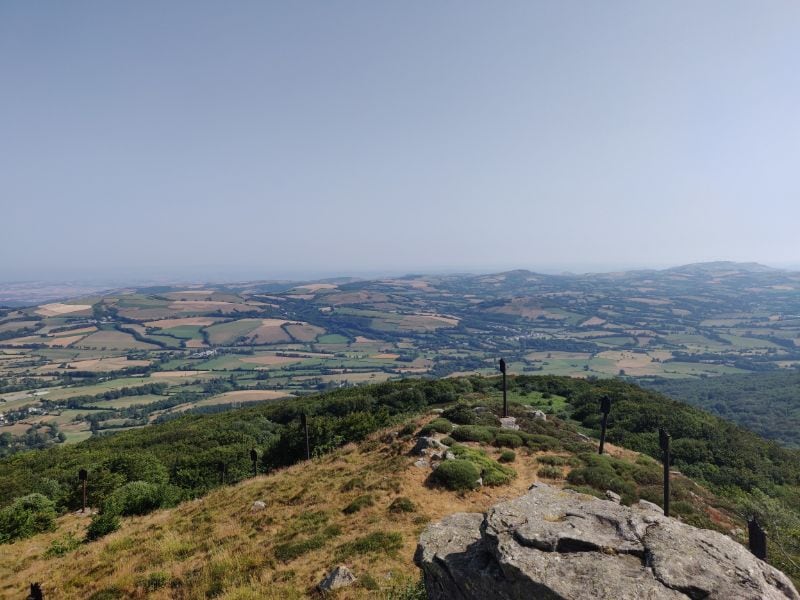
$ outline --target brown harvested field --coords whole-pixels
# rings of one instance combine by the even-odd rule
[[[285,330],[289,333],[291,337],[300,342],[310,342],[315,341],[317,337],[326,333],[326,329],[306,323],[293,323],[285,326]]]
[[[129,334],[114,330],[107,331],[100,331],[90,335],[82,340],[80,345],[81,347],[100,348],[102,347],[120,349],[158,349],[156,345],[140,342]]]
[[[374,340],[366,337],[364,336],[356,336],[355,341],[355,343],[361,343],[366,344],[371,343],[375,343],[379,340]]]
[[[315,284],[310,284],[299,286],[295,289],[302,290],[306,290],[310,292],[314,292],[325,289],[334,289],[338,287],[337,285],[328,283],[317,283]]]
[[[252,331],[248,335],[253,342],[257,344],[265,344],[287,342],[292,341],[291,338],[281,326],[288,321],[277,319],[262,319],[262,325]]]
[[[232,404],[242,402],[247,402],[273,400],[292,397],[294,395],[283,391],[269,390],[239,390],[237,391],[227,392],[220,395],[204,399],[194,404],[194,406],[225,404]]]
[[[206,370],[188,370],[186,371],[163,371],[151,373],[150,378],[155,379],[183,378],[194,377],[211,372]]]
[[[147,366],[152,362],[149,360],[130,360],[124,357],[118,357],[91,359],[71,362],[67,364],[71,369],[75,369],[83,371],[96,371],[98,372],[118,370],[130,367],[143,366]]]
[[[186,340],[185,344],[187,348],[206,348],[207,346],[202,340],[198,339],[190,339]]]
[[[270,366],[301,362],[304,358],[294,357],[289,357],[263,354],[265,355],[262,355],[243,357],[239,359],[241,362],[266,366]]]
[[[173,300],[181,300],[185,299],[190,300],[196,300],[208,298],[214,294],[215,290],[202,289],[198,290],[186,290],[167,293],[163,297]]]
[[[35,312],[40,315],[45,316],[57,316],[85,311],[90,311],[92,307],[89,305],[76,304],[74,305],[58,303],[53,303],[40,306]]]
[[[384,359],[395,360],[401,356],[399,354],[387,353],[381,353],[379,354],[371,355],[370,358],[377,359]]]
[[[665,299],[649,298],[637,297],[628,298],[628,301],[633,302],[656,306],[667,305],[674,303],[671,300]]]
[[[558,360],[584,360],[591,357],[590,353],[555,351],[548,352],[546,351],[540,351],[536,352],[531,352],[525,356],[526,359],[531,360],[538,361],[551,359]]]
[[[151,327],[165,329],[182,326],[199,326],[203,327],[211,325],[217,322],[220,319],[211,317],[188,317],[184,318],[174,318],[150,321],[143,323],[147,327]]]
[[[582,327],[587,327],[604,325],[606,322],[606,320],[596,316],[589,318],[579,325]]]
[[[2,343],[6,345],[19,346],[34,344],[42,344],[48,347],[53,347],[57,346],[66,347],[84,338],[81,334],[76,336],[52,337],[29,336],[4,340]]]

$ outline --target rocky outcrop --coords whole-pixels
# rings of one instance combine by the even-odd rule
[[[800,596],[786,575],[753,556],[744,546],[717,532],[698,529],[667,517],[648,506],[629,507],[569,491],[538,485],[520,498],[493,506],[486,515],[457,513],[429,526],[421,536],[415,559],[423,571],[428,597],[435,600],[523,599],[561,599],[668,600],[675,599],[800,600]]]

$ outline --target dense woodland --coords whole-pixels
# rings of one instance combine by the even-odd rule
[[[675,399],[694,405],[742,426],[768,439],[775,440],[787,446],[796,448],[800,447],[800,371],[782,371],[768,373],[731,375],[695,380],[670,380],[660,379],[649,382],[644,385]]]

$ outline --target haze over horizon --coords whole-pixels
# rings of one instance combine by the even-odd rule
[[[207,281],[227,272],[231,279],[448,271],[546,270],[599,271],[730,260],[797,268],[796,224],[800,222],[800,151],[799,4],[780,0],[767,5],[719,1],[703,3],[637,4],[454,3],[390,5],[361,2],[294,5],[245,3],[232,7],[206,2],[113,4],[8,2],[0,5],[0,64],[7,93],[0,95],[0,257],[0,280],[184,277]]]

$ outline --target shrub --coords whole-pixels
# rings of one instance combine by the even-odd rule
[[[436,418],[421,429],[418,435],[428,435],[433,432],[444,433],[450,433],[453,428],[453,424],[448,420],[441,418]]]
[[[364,588],[371,591],[376,591],[380,589],[380,586],[377,580],[369,573],[365,573],[359,577],[359,585]]]
[[[451,435],[455,440],[462,441],[470,441],[484,443],[491,443],[494,438],[494,433],[487,427],[475,425],[466,425],[458,427],[452,431]]]
[[[460,459],[442,462],[433,472],[431,476],[434,481],[451,490],[458,491],[469,490],[475,488],[477,480],[480,478],[480,471],[471,461]]]
[[[399,430],[398,435],[401,437],[405,437],[413,435],[416,430],[416,422],[410,422],[406,424]]]
[[[540,477],[551,479],[563,479],[563,474],[562,469],[556,466],[546,465],[538,468],[537,475]]]
[[[359,511],[364,508],[374,505],[374,498],[370,495],[363,495],[358,497],[354,500],[347,506],[342,510],[346,514],[353,514]]]
[[[494,440],[494,445],[500,447],[504,447],[517,448],[523,445],[523,441],[521,437],[514,433],[497,433]]]
[[[537,457],[537,461],[541,464],[555,466],[560,466],[568,464],[568,458],[566,457],[554,455],[543,455]]]
[[[459,445],[454,445],[451,449],[458,459],[466,460],[474,464],[478,469],[484,485],[491,486],[503,485],[509,482],[516,476],[516,472],[512,468],[502,465],[490,457],[482,450]]]
[[[577,485],[587,485],[602,491],[611,490],[621,495],[625,504],[629,504],[638,497],[636,484],[632,480],[635,472],[642,468],[605,455],[586,454],[581,456],[586,466],[577,468],[571,471],[567,478],[570,483]]]
[[[464,404],[457,404],[457,405],[447,409],[442,414],[442,418],[456,424],[465,425],[475,424],[478,420],[475,412],[468,406]]]
[[[447,436],[440,440],[441,443],[447,446],[451,446],[457,442],[452,438],[453,437]]]
[[[405,497],[399,497],[394,499],[388,508],[389,512],[394,513],[408,513],[416,511],[416,507],[414,503],[409,498]]]
[[[538,434],[533,434],[528,437],[526,444],[527,446],[534,450],[541,451],[558,451],[563,449],[561,442],[556,438],[548,435]]]
[[[177,494],[171,494],[169,486],[149,483],[142,481],[132,481],[113,491],[103,504],[103,511],[123,516],[134,515],[143,515],[159,508],[173,504],[177,498]]]
[[[504,450],[500,455],[499,462],[503,463],[514,462],[516,458],[516,452],[509,450]]]
[[[363,489],[367,486],[364,478],[359,476],[349,480],[340,488],[342,492],[347,492],[352,491],[356,489]]]
[[[41,532],[54,530],[56,526],[56,515],[54,502],[41,494],[35,493],[15,499],[11,505],[0,510],[0,543],[7,543],[15,540],[29,537]]]
[[[102,513],[94,516],[91,521],[86,533],[86,537],[87,541],[95,540],[100,538],[119,529],[120,523],[119,519],[116,515],[109,513]]]

